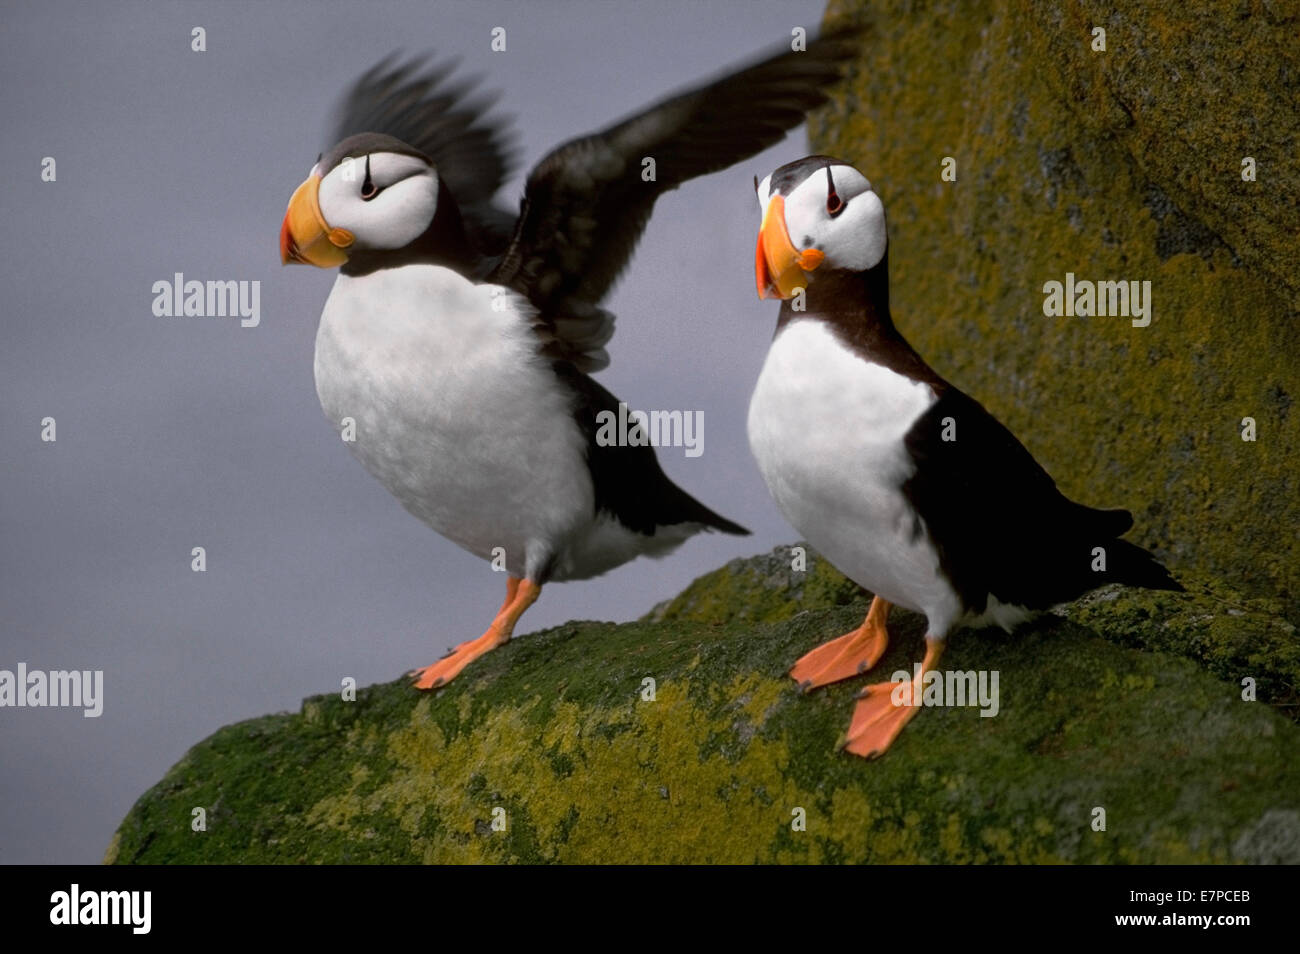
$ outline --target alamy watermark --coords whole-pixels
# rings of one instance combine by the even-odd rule
[[[152,313],[158,317],[239,317],[241,328],[257,327],[260,322],[260,280],[234,280],[201,282],[197,280],[185,281],[183,273],[177,272],[172,281],[160,280],[153,283],[152,292],[155,296],[152,305]]]
[[[51,896],[50,924],[63,926],[92,925],[119,925],[130,926],[134,934],[141,935],[151,933],[151,890],[116,891],[82,891],[78,883],[73,883],[68,891],[56,891]]]
[[[1044,295],[1043,314],[1050,317],[1100,317],[1115,316],[1130,317],[1132,327],[1146,327],[1151,323],[1152,315],[1151,281],[1106,281],[1076,280],[1073,272],[1066,272],[1064,283],[1053,280],[1046,282],[1042,289]]]
[[[599,446],[631,446],[684,447],[686,457],[699,457],[703,452],[703,411],[657,410],[648,412],[629,409],[626,403],[620,401],[617,412],[605,410],[596,413],[597,432],[596,441]]]
[[[16,671],[0,670],[0,707],[56,707],[83,708],[85,718],[98,718],[103,712],[103,670],[52,671],[28,670],[26,663],[19,663]]]
[[[914,665],[914,672],[896,671],[890,680],[897,685],[891,690],[891,701],[894,706],[917,706],[936,707],[959,706],[980,706],[980,717],[995,717],[1000,709],[999,684],[1000,673],[996,670],[986,671],[929,670],[922,675],[922,667],[919,662]],[[920,698],[914,698],[914,680],[921,683]]]

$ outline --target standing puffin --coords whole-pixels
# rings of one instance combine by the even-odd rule
[[[918,709],[925,673],[935,669],[949,632],[959,624],[996,623],[1008,630],[1034,613],[1112,582],[1162,589],[1183,589],[1148,552],[1120,538],[1134,523],[1128,511],[1095,509],[1070,501],[1018,440],[983,407],[932,370],[896,329],[890,315],[885,208],[866,177],[849,164],[822,155],[787,163],[755,186],[763,216],[755,255],[758,297],[783,299],[774,338],[751,399],[747,428],[752,452],[774,499],[790,523],[839,570],[875,595],[862,626],[803,655],[790,672],[804,691],[858,675],[875,666],[887,647],[887,618],[893,604],[922,613],[927,619],[926,655],[909,689],[890,682],[868,685],[860,695],[843,746],[857,756],[882,755]]]
[[[722,169],[775,143],[817,106],[854,50],[851,34],[824,37],[804,51],[778,55],[658,104],[604,130],[557,147],[531,171],[517,217],[491,205],[512,163],[503,127],[483,114],[490,101],[471,95],[473,82],[450,79],[453,66],[381,63],[360,78],[343,101],[333,147],[321,156],[290,200],[281,231],[281,261],[341,270],[321,315],[315,350],[314,376],[322,408],[357,458],[413,515],[472,554],[503,563],[508,575],[505,601],[482,637],[460,643],[443,660],[412,673],[420,689],[442,687],[475,659],[508,641],[519,618],[547,582],[592,578],[642,555],[662,557],[699,531],[749,532],[695,500],[663,474],[651,445],[598,441],[600,414],[618,414],[619,400],[586,373],[605,367],[614,316],[598,306],[630,258],[658,196],[690,179]],[[655,176],[644,176],[646,157],[655,160]]]

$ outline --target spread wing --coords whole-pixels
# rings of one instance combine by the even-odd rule
[[[402,64],[394,53],[377,64],[356,80],[337,106],[332,143],[359,133],[372,132],[392,135],[429,156],[454,197],[468,227],[485,252],[497,254],[504,250],[514,224],[514,216],[491,205],[491,200],[513,169],[516,156],[513,131],[505,120],[487,115],[498,94],[475,93],[480,77],[452,77],[458,64],[455,59],[427,65],[428,57],[418,57]]]
[[[840,77],[845,64],[857,52],[857,30],[834,32],[809,41],[807,51],[785,51],[659,103],[600,132],[571,141],[550,152],[530,173],[513,239],[491,279],[525,294],[540,310],[550,353],[591,371],[608,363],[603,347],[613,332],[613,316],[597,306],[628,262],[659,195],[695,177],[719,171],[774,144],[827,99],[827,88]],[[654,159],[654,177],[649,182],[643,160]]]

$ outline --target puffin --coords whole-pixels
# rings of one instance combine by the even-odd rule
[[[529,173],[517,215],[492,202],[515,161],[512,130],[489,112],[495,98],[477,92],[480,78],[458,76],[456,61],[385,59],[362,75],[342,97],[331,142],[289,199],[280,234],[281,262],[339,270],[319,320],[313,372],[321,407],[354,456],[413,516],[506,575],[505,599],[482,635],[459,643],[443,659],[410,673],[419,690],[444,687],[474,660],[509,641],[520,618],[547,582],[590,579],[641,556],[662,558],[698,532],[749,533],[701,503],[666,477],[644,432],[632,427],[621,445],[599,426],[620,411],[620,400],[589,375],[606,366],[615,317],[600,304],[625,267],[660,195],[693,178],[719,171],[776,143],[822,102],[856,49],[855,34],[845,30],[751,64],[551,150]]]
[[[1014,627],[1042,611],[1110,583],[1171,590],[1183,589],[1149,552],[1120,537],[1134,525],[1128,510],[1092,508],[1069,500],[1015,436],[976,401],[934,371],[898,331],[890,313],[885,205],[866,176],[850,163],[815,154],[784,165],[755,185],[762,217],[755,257],[757,296],[782,300],[774,336],[752,394],[746,425],[751,451],[772,497],[788,521],[836,568],[874,595],[862,625],[800,657],[789,673],[804,692],[865,673],[878,663],[888,644],[887,619],[896,605],[926,617],[925,654],[911,681],[872,683],[860,692],[841,748],[868,759],[882,755],[919,709],[925,675],[937,668],[948,635],[959,625]]]

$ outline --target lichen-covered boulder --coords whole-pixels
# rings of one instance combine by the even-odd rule
[[[645,620],[624,624],[576,622],[518,639],[486,657],[437,695],[413,691],[405,679],[364,689],[350,703],[336,695],[308,698],[299,713],[268,716],[224,728],[195,747],[135,805],[116,833],[105,860],[118,863],[721,862],[1300,862],[1300,729],[1274,706],[1296,681],[1294,657],[1280,670],[1274,653],[1257,660],[1241,634],[1248,628],[1273,641],[1294,640],[1294,627],[1259,606],[1191,579],[1186,595],[1105,590],[1011,635],[994,630],[956,632],[944,668],[999,673],[998,715],[984,718],[977,707],[926,709],[881,760],[869,762],[834,750],[863,679],[802,697],[784,673],[801,652],[860,623],[866,596],[808,550],[806,571],[793,570],[798,557],[785,548],[708,574]],[[901,610],[891,620],[893,643],[877,670],[884,679],[920,657],[924,620]],[[1243,700],[1245,677],[1257,679],[1258,701]],[[206,831],[191,830],[195,807],[206,810]]]
[[[832,0],[828,21],[865,21],[871,30],[843,96],[811,123],[814,148],[858,164],[884,199],[890,226],[891,297],[896,323],[938,371],[976,397],[1018,434],[1069,495],[1096,506],[1125,506],[1136,514],[1135,539],[1180,570],[1193,567],[1228,579],[1244,593],[1282,599],[1289,619],[1300,620],[1300,483],[1295,476],[1300,417],[1290,413],[1300,382],[1300,43],[1300,8],[1293,4],[1162,4],[1131,0],[960,0],[935,6],[892,0]],[[1136,328],[1127,317],[1047,317],[1045,283],[1066,281],[1066,272],[1087,281],[1150,281],[1151,324]],[[955,182],[941,179],[945,157],[955,161]],[[1253,418],[1256,441],[1242,440],[1244,418]]]

